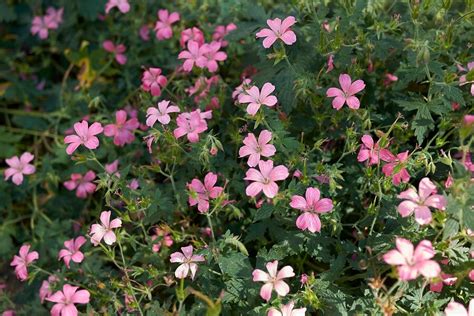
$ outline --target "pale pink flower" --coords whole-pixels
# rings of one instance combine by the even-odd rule
[[[357,158],[359,162],[367,161],[367,165],[375,165],[379,164],[380,159],[387,162],[391,161],[393,156],[388,150],[384,148],[380,148],[380,140],[375,144],[373,138],[369,135],[364,135],[361,139],[362,143]]]
[[[459,82],[460,82],[460,86],[467,84],[471,84],[470,91],[471,95],[474,96],[474,81],[472,80],[468,81],[467,79],[467,75],[466,74],[461,76]],[[466,70],[469,72],[474,69],[474,61],[470,62],[469,62],[467,66],[468,69]]]
[[[217,41],[222,43],[221,47],[226,47],[228,44],[228,42],[224,40],[225,36],[226,36],[232,31],[237,30],[237,26],[233,23],[231,23],[226,26],[224,25],[219,25],[216,27],[212,36],[213,41]]]
[[[171,120],[170,113],[179,113],[180,111],[179,107],[172,105],[170,107],[170,101],[164,100],[157,104],[159,107],[149,107],[147,110],[147,117],[146,122],[147,126],[152,127],[158,120],[161,124],[165,125],[169,124]]]
[[[334,68],[334,55],[332,54],[331,53],[328,57],[327,64],[327,68],[326,73],[327,73],[331,72]]]
[[[122,226],[122,222],[120,218],[116,218],[110,221],[111,211],[103,211],[100,216],[100,220],[101,224],[93,224],[90,229],[91,241],[94,246],[96,246],[100,243],[103,238],[104,242],[108,245],[112,245],[116,240],[116,236],[113,230]]]
[[[34,35],[38,34],[38,37],[43,40],[47,38],[49,32],[48,23],[45,18],[46,17],[39,16],[35,16],[32,21],[32,24],[30,30],[31,34]]]
[[[190,271],[191,275],[191,279],[194,280],[195,274],[197,270],[198,266],[197,266],[196,262],[204,262],[205,260],[204,256],[200,255],[193,255],[193,247],[194,246],[190,245],[185,247],[181,247],[181,252],[175,252],[171,254],[170,259],[170,263],[181,263],[175,271],[176,278],[183,279],[187,277]]]
[[[78,236],[77,238],[64,241],[64,245],[65,249],[60,249],[58,256],[58,260],[63,260],[68,268],[70,268],[70,261],[72,260],[73,262],[80,263],[84,260],[84,254],[80,251],[80,247],[85,244],[86,238],[82,236]]]
[[[249,103],[246,110],[249,115],[254,116],[263,104],[264,105],[269,107],[273,107],[278,102],[277,98],[273,95],[270,94],[275,90],[275,86],[269,82],[265,83],[260,91],[258,87],[254,86],[244,91],[246,93],[241,93],[238,98],[239,103]]]
[[[290,289],[288,285],[282,280],[286,278],[294,277],[295,275],[291,266],[285,266],[278,272],[278,262],[276,259],[275,261],[266,263],[267,273],[259,269],[255,269],[252,273],[254,283],[255,282],[265,282],[260,291],[260,295],[264,300],[269,301],[271,297],[274,288],[279,296],[285,296],[289,293]]]
[[[322,23],[322,27],[325,31],[329,33],[331,32],[331,28],[329,23],[327,20]]]
[[[153,151],[152,147],[153,143],[155,140],[155,136],[153,135],[148,135],[143,138],[147,146],[148,152],[151,154]]]
[[[130,189],[133,190],[137,190],[139,187],[139,183],[138,179],[135,178],[130,181],[130,183],[126,186]]]
[[[252,80],[248,78],[244,78],[241,84],[237,87],[235,89],[232,94],[232,98],[235,100],[236,99],[249,88],[250,88],[251,81]]]
[[[285,44],[290,45],[294,44],[296,41],[296,34],[289,28],[296,23],[296,19],[292,16],[289,16],[282,21],[278,18],[272,19],[274,20],[268,19],[267,24],[271,29],[265,28],[256,33],[256,37],[260,38],[264,37],[263,44],[264,48],[268,48],[272,46],[277,39],[281,39]]]
[[[301,286],[302,286],[308,283],[308,275],[303,273],[300,278],[300,280]]]
[[[451,187],[454,183],[454,179],[451,174],[452,173],[448,173],[448,176],[444,184],[445,188],[447,189]]]
[[[91,181],[95,181],[96,175],[93,171],[90,170],[84,174],[75,173],[71,174],[71,179],[65,182],[64,181],[64,185],[69,191],[76,190],[76,196],[83,199],[94,192],[97,186]]]
[[[465,125],[469,125],[474,124],[474,115],[464,115],[463,120],[463,122]]]
[[[11,157],[6,159],[5,161],[10,168],[5,169],[4,173],[5,181],[12,177],[12,182],[17,185],[23,184],[24,175],[30,175],[35,173],[36,169],[34,165],[29,163],[34,159],[34,155],[28,152],[24,152],[20,157],[16,156]]]
[[[198,205],[199,212],[204,213],[209,210],[209,199],[215,199],[222,194],[224,188],[215,185],[217,181],[217,175],[211,172],[206,174],[204,179],[204,183],[197,179],[193,179],[190,184],[187,184],[187,187],[190,192],[188,202],[191,206]]]
[[[202,66],[198,65],[199,66],[203,68],[207,68],[210,72],[214,72],[217,71],[218,67],[218,61],[223,61],[227,59],[227,55],[225,52],[219,51],[221,47],[221,43],[220,42],[212,41],[214,42],[203,44],[201,47],[204,59],[203,58]],[[204,62],[205,59],[205,64]]]
[[[251,168],[246,172],[246,176],[244,180],[254,181],[248,185],[246,189],[246,194],[251,197],[255,197],[257,195],[262,191],[268,198],[272,198],[276,196],[278,192],[279,188],[275,181],[285,180],[289,175],[288,169],[285,166],[281,165],[273,167],[274,164],[272,160],[264,161],[260,160],[258,164],[259,170]]]
[[[429,207],[431,207],[444,210],[447,204],[446,198],[442,195],[436,194],[437,190],[435,184],[426,177],[420,180],[418,192],[412,188],[402,192],[398,196],[398,198],[406,200],[400,203],[397,209],[401,216],[404,217],[410,216],[413,212],[415,215],[415,220],[421,225],[430,224],[432,217]]]
[[[57,29],[59,26],[63,21],[63,13],[64,9],[62,8],[61,8],[57,10],[56,9],[52,7],[47,7],[49,8],[45,11],[48,13],[44,16],[44,19],[49,29]]]
[[[159,241],[153,244],[152,249],[153,252],[159,252],[162,246],[168,247],[172,246],[174,242],[170,233],[160,228],[155,228],[155,234],[151,238],[152,241],[154,241],[158,238],[162,238]]]
[[[161,75],[162,71],[160,68],[156,68],[150,67],[143,72],[141,82],[142,80],[142,86],[141,86],[144,91],[150,91],[152,96],[161,96],[161,89],[166,86],[167,82],[167,78],[165,76]]]
[[[295,305],[293,301],[290,301],[288,304],[280,306],[280,311],[273,307],[268,310],[267,316],[304,316],[306,312],[306,308],[302,308],[294,309],[294,305]]]
[[[10,264],[10,266],[15,267],[15,271],[17,278],[21,281],[25,281],[28,277],[28,273],[27,269],[28,265],[35,261],[39,258],[39,254],[35,251],[29,252],[31,246],[27,244],[22,246],[21,245],[19,252],[19,256],[15,255],[13,259]]]
[[[390,154],[387,158],[388,163],[383,166],[382,171],[386,177],[392,176],[392,181],[394,185],[399,185],[401,182],[406,183],[410,180],[410,175],[407,170],[406,167],[408,161],[409,151],[404,152],[400,153],[396,156],[388,152]],[[399,170],[394,174],[396,168]]]
[[[402,238],[396,238],[396,249],[391,250],[385,254],[383,256],[384,261],[388,264],[397,266],[398,273],[400,280],[405,281],[416,279],[420,274],[427,278],[435,278],[440,274],[441,270],[439,265],[435,260],[429,260],[435,256],[435,252],[430,241],[424,240],[419,243],[415,250],[413,245],[409,240]]]
[[[183,71],[190,72],[195,64],[202,69],[207,63],[207,58],[203,56],[204,51],[203,46],[205,45],[201,45],[197,42],[190,39],[187,43],[187,49],[180,52],[177,59],[185,59],[183,66]]]
[[[471,299],[469,303],[468,309],[467,309],[461,304],[454,301],[450,302],[447,306],[444,312],[446,316],[473,316],[474,314],[474,299]]]
[[[455,284],[457,280],[457,278],[452,275],[441,272],[440,276],[441,278],[442,279],[430,283],[430,291],[435,292],[441,292],[445,284],[446,285],[451,286]]]
[[[471,269],[468,275],[469,278],[471,282],[474,282],[474,269]]]
[[[208,126],[206,121],[202,116],[203,114],[198,110],[191,112],[187,112],[179,114],[176,121],[178,126],[173,132],[175,138],[177,139],[185,135],[186,135],[188,140],[192,143],[195,143],[199,141],[199,134],[207,130]]]
[[[124,54],[126,50],[126,46],[124,44],[120,44],[116,45],[110,40],[107,40],[103,42],[103,47],[106,51],[114,54],[115,58],[115,59],[119,64],[123,65],[127,62],[127,58],[125,54]]]
[[[137,118],[132,118],[129,120],[127,120],[127,114],[125,110],[120,110],[116,112],[116,124],[109,124],[104,127],[104,135],[110,137],[114,137],[113,143],[117,146],[122,147],[127,144],[131,144],[135,139],[134,130],[138,129],[140,124]]]
[[[247,163],[249,167],[255,167],[261,159],[261,156],[266,157],[270,157],[274,155],[276,151],[274,145],[268,144],[272,138],[272,133],[267,130],[262,130],[258,137],[258,141],[253,133],[249,133],[243,140],[244,146],[240,147],[239,152],[239,158],[249,156]]]
[[[51,295],[45,300],[56,303],[51,310],[51,316],[78,316],[78,311],[75,304],[85,304],[89,303],[90,299],[90,293],[86,290],[79,290],[78,292],[79,287],[73,286],[68,284],[64,284],[62,291],[58,291]]]
[[[108,14],[112,8],[117,7],[120,12],[124,14],[130,11],[130,6],[128,2],[128,0],[108,0],[107,4],[106,2],[105,10],[106,14]]]
[[[352,83],[351,78],[348,74],[341,74],[339,77],[339,81],[341,89],[333,87],[329,88],[326,93],[326,97],[334,97],[332,104],[333,108],[337,110],[341,109],[345,103],[352,109],[358,109],[360,106],[360,102],[358,98],[353,95],[361,91],[365,88],[365,84],[363,80],[357,80]]]
[[[104,168],[107,174],[112,175],[116,175],[114,176],[120,177],[120,173],[116,171],[118,171],[119,160],[117,159],[112,162],[113,163],[107,164],[105,164]]]
[[[156,33],[156,38],[159,40],[163,40],[171,38],[173,34],[172,27],[170,26],[180,20],[180,16],[179,13],[175,12],[169,14],[168,10],[159,10],[157,15],[158,15],[159,20],[157,21],[154,29]]]
[[[77,135],[69,135],[65,137],[64,142],[69,145],[66,149],[67,154],[70,155],[81,145],[83,145],[89,149],[96,149],[99,145],[99,139],[95,136],[103,132],[103,128],[101,124],[97,122],[93,123],[90,128],[87,121],[83,120],[82,122],[78,122],[74,124],[74,130]]]
[[[330,212],[333,208],[333,204],[331,199],[326,198],[320,199],[320,191],[316,188],[310,187],[306,189],[305,197],[297,195],[292,196],[290,204],[291,207],[303,211],[303,213],[297,218],[296,225],[299,229],[304,230],[308,230],[313,233],[320,232],[321,228],[321,222],[318,215],[323,213]]]
[[[197,27],[194,27],[183,30],[181,33],[180,40],[180,46],[184,48],[186,43],[191,40],[197,42],[199,46],[203,45],[205,40],[203,32],[198,28]]]
[[[60,280],[54,275],[50,275],[47,280],[43,280],[42,284],[39,291],[40,300],[43,305],[45,299],[50,296],[53,292],[52,293],[51,283],[54,283]]]

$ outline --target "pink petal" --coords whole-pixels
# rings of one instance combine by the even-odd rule
[[[288,31],[283,34],[282,34],[281,38],[284,43],[288,45],[292,45],[293,44],[297,41],[296,34],[292,31]]]
[[[270,48],[274,43],[277,39],[278,38],[274,35],[272,35],[267,37],[263,40],[263,44],[264,48]]]
[[[413,258],[414,262],[421,262],[432,258],[436,255],[431,242],[427,240],[422,240],[417,246],[414,252]]]
[[[336,109],[336,110],[340,110],[343,106],[346,101],[347,100],[343,97],[337,97],[333,99],[332,103],[332,107]]]
[[[258,182],[254,182],[247,186],[246,191],[246,195],[252,197],[254,197],[260,193],[263,189],[263,184]]]
[[[343,91],[337,88],[332,87],[327,90],[326,95],[328,97],[345,97]]]
[[[293,208],[301,210],[306,210],[307,206],[306,200],[301,196],[295,195],[291,198],[290,206]]]
[[[175,274],[176,278],[183,279],[188,275],[189,269],[189,264],[185,263],[186,264],[182,264],[175,270]]]
[[[90,293],[86,290],[80,290],[76,292],[72,298],[71,302],[78,304],[85,304],[89,303],[90,299]]]
[[[417,207],[418,206],[416,203],[407,200],[402,202],[398,205],[397,210],[402,217],[406,217],[411,215]]]
[[[407,259],[411,261],[412,257],[413,257],[414,249],[413,245],[409,240],[402,238],[396,238],[395,243],[396,241],[396,246],[400,253]]]
[[[278,165],[280,166],[277,166],[270,172],[269,177],[272,181],[276,181],[285,180],[289,175],[288,169],[284,166],[282,165]]]
[[[289,293],[290,289],[288,285],[283,281],[276,281],[274,284],[275,291],[281,296],[285,296]]]
[[[263,184],[262,190],[263,188],[263,193],[269,198],[273,198],[277,195],[279,190],[278,186],[275,182],[271,182],[267,184]]]
[[[404,256],[397,250],[390,250],[385,254],[383,255],[383,259],[387,264],[394,265],[401,265],[406,264],[406,260]]]
[[[419,188],[418,192],[421,199],[424,200],[429,196],[432,194],[436,193],[437,190],[435,184],[428,178],[426,177],[422,179],[419,184]]]
[[[351,95],[353,95],[361,91],[365,88],[365,84],[363,80],[357,80],[351,84],[348,90],[348,94]]]
[[[425,225],[430,223],[432,219],[432,215],[430,210],[428,207],[424,206],[419,206],[417,207],[416,207],[414,212],[415,214],[415,220],[421,225]]]
[[[273,284],[271,283],[267,283],[262,286],[260,291],[260,295],[264,300],[268,302],[270,300],[273,288]]]
[[[253,281],[256,282],[265,282],[269,281],[270,277],[267,273],[259,269],[255,269],[252,273]]]
[[[358,98],[354,96],[349,96],[348,98],[347,96],[346,103],[348,104],[349,108],[354,109],[359,109],[360,105],[360,102]]]
[[[341,74],[339,77],[339,81],[342,91],[348,93],[349,89],[351,85],[351,77],[347,74]]]
[[[290,266],[284,266],[277,274],[277,279],[281,279],[293,277],[295,276],[295,274],[292,267]]]
[[[418,269],[419,273],[426,277],[427,278],[434,278],[440,275],[441,269],[438,263],[432,260],[428,260],[417,264],[416,267]]]

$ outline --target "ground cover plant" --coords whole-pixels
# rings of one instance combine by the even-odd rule
[[[0,311],[5,315],[372,315],[472,315],[474,311],[474,165],[471,156],[474,145],[474,29],[474,2],[470,0],[335,0],[190,0],[83,0],[71,1],[7,0],[0,3],[0,173]]]

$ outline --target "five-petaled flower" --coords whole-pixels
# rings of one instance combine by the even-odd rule
[[[201,68],[205,67],[207,62],[207,58],[203,56],[204,50],[204,44],[200,44],[196,41],[190,39],[187,43],[187,49],[180,52],[177,59],[185,59],[183,66],[183,70],[187,72],[191,71],[194,65],[195,65]]]
[[[446,316],[473,316],[474,314],[474,298],[470,300],[469,305],[467,310],[462,304],[461,304],[457,302],[453,301],[448,304],[444,312]]]
[[[11,157],[6,159],[5,161],[9,167],[4,171],[5,181],[12,177],[12,182],[17,185],[23,184],[24,175],[30,175],[35,173],[36,169],[34,165],[29,163],[34,159],[34,155],[28,152],[24,152],[20,157],[16,156]]]
[[[199,141],[199,134],[207,130],[208,126],[207,125],[206,118],[212,118],[212,113],[210,111],[201,113],[200,110],[194,110],[196,111],[182,113],[178,115],[176,122],[178,127],[173,131],[174,137],[178,139],[186,134],[188,140],[192,143],[195,143]],[[209,114],[205,114],[209,112]]]
[[[246,189],[246,194],[251,197],[255,197],[257,195],[262,191],[268,198],[272,198],[276,196],[279,190],[278,185],[274,182],[284,180],[289,176],[288,170],[285,166],[281,165],[274,167],[274,164],[272,160],[264,161],[260,160],[258,164],[259,170],[252,168],[248,169],[244,180],[254,181],[248,185]]]
[[[146,126],[152,127],[158,120],[161,124],[165,125],[169,124],[171,120],[170,113],[176,113],[180,112],[180,108],[174,105],[169,105],[171,101],[163,100],[157,104],[159,107],[148,107],[147,112]]]
[[[103,132],[103,128],[101,124],[97,122],[93,123],[90,128],[87,121],[83,120],[82,122],[78,122],[74,124],[74,130],[77,135],[69,135],[65,137],[64,142],[69,145],[66,149],[67,154],[70,155],[81,145],[83,145],[89,149],[96,149],[99,145],[99,139],[95,136]]]
[[[77,238],[64,241],[64,245],[65,249],[60,249],[58,256],[58,260],[64,259],[63,260],[66,265],[69,269],[71,260],[76,263],[81,263],[84,258],[84,254],[80,251],[80,247],[86,243],[86,238],[82,236],[78,236]]]
[[[101,224],[93,224],[90,229],[91,241],[94,246],[96,246],[100,243],[103,238],[104,242],[108,245],[112,245],[116,240],[116,236],[113,230],[122,226],[122,222],[120,218],[116,218],[110,221],[111,211],[103,211],[100,216],[100,220]]]
[[[222,194],[223,188],[215,185],[217,181],[217,175],[211,172],[206,174],[204,179],[204,183],[198,179],[194,179],[187,186],[190,193],[188,201],[191,206],[198,205],[199,212],[204,213],[209,210],[209,199],[215,199]]]
[[[413,245],[409,240],[402,238],[396,238],[396,249],[391,250],[384,254],[383,257],[384,261],[388,264],[397,266],[398,274],[400,280],[405,281],[416,279],[420,274],[427,278],[435,278],[440,274],[441,270],[439,265],[435,260],[429,260],[436,255],[431,242],[427,240],[422,240],[415,249]]]
[[[269,301],[271,297],[274,288],[279,296],[285,296],[289,293],[290,289],[288,285],[282,279],[289,278],[295,276],[292,266],[285,266],[278,272],[278,262],[276,259],[275,261],[266,263],[267,273],[259,269],[255,269],[252,274],[254,282],[265,282],[260,291],[260,295],[264,300]]]
[[[161,96],[161,90],[167,83],[167,78],[161,74],[162,72],[161,68],[156,68],[150,67],[144,71],[141,79],[142,83],[141,87],[145,91],[150,91],[152,96]]]
[[[62,291],[58,291],[46,298],[46,300],[52,302],[56,303],[51,310],[51,316],[78,316],[78,311],[75,304],[85,304],[89,303],[90,297],[90,293],[86,290],[79,290],[78,292],[79,287],[73,286],[68,284],[64,284]]]
[[[180,40],[180,46],[184,48],[186,43],[191,40],[197,42],[200,46],[205,43],[203,42],[205,41],[203,32],[198,28],[197,27],[194,27],[183,30],[181,33]]]
[[[418,192],[414,189],[410,188],[402,192],[398,196],[398,198],[406,200],[399,204],[397,209],[402,217],[406,217],[414,213],[416,222],[417,222],[421,225],[429,224],[433,218],[429,207],[431,207],[444,210],[447,204],[447,201],[445,197],[435,193],[437,192],[436,185],[426,177],[420,180]]]
[[[64,181],[64,185],[69,191],[76,190],[76,197],[83,199],[94,192],[97,186],[92,182],[96,177],[96,175],[93,171],[89,170],[83,175],[79,173],[75,173],[71,174],[71,179],[65,182]]]
[[[274,155],[276,151],[274,145],[268,144],[272,138],[272,133],[267,130],[262,130],[257,139],[253,133],[249,133],[243,140],[244,146],[240,147],[239,152],[239,157],[241,158],[247,156],[249,156],[247,163],[249,167],[255,167],[260,160],[261,156],[266,157],[270,157]]]
[[[106,51],[114,54],[115,59],[119,64],[123,65],[127,62],[127,58],[125,54],[124,54],[126,50],[126,46],[124,44],[120,44],[116,45],[110,40],[107,40],[103,42],[103,47]]]
[[[169,13],[168,10],[163,9],[158,11],[157,16],[158,14],[158,20],[155,25],[156,38],[159,40],[163,40],[171,38],[173,34],[172,27],[170,26],[180,20],[180,16],[179,13],[175,12]]]
[[[304,316],[306,312],[306,308],[302,308],[294,309],[294,301],[290,301],[288,304],[280,306],[280,311],[273,307],[268,310],[267,316]]]
[[[126,144],[130,144],[135,140],[134,131],[138,128],[140,124],[137,118],[132,118],[127,121],[127,112],[124,110],[120,110],[116,112],[116,124],[109,124],[104,127],[104,135],[110,137],[114,137],[113,141],[115,145],[122,147]]]
[[[303,213],[297,218],[296,225],[299,229],[304,230],[308,230],[313,233],[320,232],[321,228],[321,222],[319,218],[318,214],[329,212],[332,210],[333,206],[332,200],[327,198],[320,199],[320,191],[316,188],[310,187],[306,189],[305,197],[297,195],[292,196],[290,204],[291,207],[303,211]]]
[[[334,97],[332,104],[333,108],[337,110],[341,109],[345,103],[352,109],[358,109],[360,106],[360,102],[358,98],[353,95],[361,91],[365,88],[365,84],[363,80],[357,80],[352,83],[351,78],[348,74],[341,74],[339,77],[339,81],[341,89],[333,87],[329,88],[326,93],[327,97]]]
[[[28,273],[27,269],[28,265],[39,258],[39,254],[35,251],[29,252],[31,246],[26,244],[26,245],[21,246],[19,252],[19,256],[15,255],[10,265],[15,267],[15,271],[17,278],[21,281],[25,281],[28,277]]]
[[[268,48],[272,46],[277,39],[281,39],[285,44],[290,45],[294,44],[296,41],[296,34],[289,28],[296,23],[296,19],[292,16],[289,16],[282,21],[280,18],[270,19],[267,20],[267,25],[271,28],[265,28],[256,33],[256,37],[260,38],[264,37],[263,44],[264,48]]]
[[[393,156],[390,151],[385,148],[380,148],[380,140],[375,144],[373,138],[369,135],[363,135],[361,139],[362,143],[357,158],[359,162],[367,161],[367,165],[375,165],[379,164],[380,159],[387,162],[391,161]]]
[[[396,156],[389,152],[388,153],[389,155],[385,158],[388,163],[382,167],[382,171],[384,175],[388,177],[392,176],[392,183],[398,186],[401,182],[406,183],[410,180],[410,175],[407,170],[406,167],[408,160],[409,156],[409,152],[405,151],[396,155]]]
[[[258,87],[254,86],[250,88],[245,90],[244,93],[241,93],[238,98],[239,103],[249,103],[246,110],[249,115],[254,116],[262,105],[268,106],[269,107],[273,107],[278,102],[277,98],[273,95],[270,94],[275,90],[275,86],[269,82],[265,83],[260,91]]]
[[[212,41],[214,42],[204,44],[201,46],[203,55],[204,58],[202,62],[202,66],[198,65],[203,68],[207,68],[211,72],[217,71],[218,67],[218,61],[223,61],[227,59],[227,53],[220,51],[221,46],[221,42]]]
[[[128,0],[108,0],[107,4],[106,2],[105,10],[106,14],[108,14],[112,8],[117,7],[120,12],[124,14],[128,12],[130,10],[130,6],[128,2]]]
[[[227,47],[228,43],[225,39],[224,41],[225,36],[229,34],[232,30],[233,31],[237,29],[237,26],[233,23],[231,23],[227,25],[219,25],[216,27],[212,36],[213,41],[216,41],[220,42],[222,47]]]
[[[197,266],[196,262],[204,262],[205,260],[204,256],[200,255],[193,255],[193,247],[194,246],[190,245],[185,247],[181,247],[181,252],[175,252],[171,254],[170,259],[170,263],[181,263],[175,271],[176,278],[183,279],[187,277],[190,271],[191,275],[191,279],[194,280],[195,274],[197,270],[198,266]]]

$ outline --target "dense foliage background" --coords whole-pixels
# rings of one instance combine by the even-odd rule
[[[106,0],[51,1],[9,0],[0,2],[0,168],[7,170],[5,159],[30,151],[37,172],[25,176],[20,186],[0,179],[0,311],[15,311],[17,315],[47,315],[53,304],[39,299],[39,288],[53,274],[50,286],[54,293],[68,283],[90,291],[90,302],[76,307],[85,314],[202,315],[260,315],[291,300],[310,315],[440,314],[452,300],[467,306],[473,295],[473,258],[474,203],[473,168],[469,153],[473,148],[473,101],[470,88],[474,73],[467,64],[474,61],[474,1],[437,0],[335,0],[250,1],[236,0],[130,1],[130,9],[124,14],[116,7],[105,13]],[[271,131],[276,153],[270,160],[287,167],[291,176],[278,182],[279,192],[274,198],[246,195],[247,158],[239,158],[239,149],[248,133],[258,134],[263,130]],[[431,241],[443,272],[458,279],[438,292],[429,287],[442,279],[398,280],[397,270],[384,262],[382,255],[395,248],[395,237],[407,238],[416,246],[422,239]],[[182,70],[178,54],[187,48],[180,45],[181,31],[198,26],[209,44],[217,26],[236,25],[225,37],[228,45],[219,49],[228,55],[215,72],[195,66],[190,73]],[[116,123],[116,112],[123,109],[137,117],[142,127],[131,130],[135,138],[123,146],[116,146],[112,137],[99,134],[100,146],[92,151],[82,146],[69,156],[63,139],[77,121],[99,122],[104,126]],[[177,113],[171,113],[170,125],[145,126],[147,109],[166,99],[184,112],[213,110],[198,143],[174,137]],[[447,202],[445,210],[432,209],[433,220],[422,226],[412,216],[400,217],[398,193],[417,186],[427,176]],[[321,232],[302,231],[294,224],[301,212],[289,206],[293,195],[303,196],[308,187],[319,188],[322,197],[332,199],[333,211],[321,215]],[[296,276],[285,279],[291,290],[285,298],[274,295],[268,303],[258,295],[263,283],[252,282],[252,271],[278,259],[280,268],[291,265]],[[393,174],[405,169],[410,180],[395,185],[393,176],[382,171],[387,161],[369,165],[358,160],[362,135],[369,135],[395,155],[409,151],[405,162],[393,160]],[[275,85],[276,107],[262,106],[255,116],[246,114],[246,106],[231,96],[245,77],[260,89],[267,81]],[[327,88],[338,87],[341,73],[365,81],[365,89],[358,94],[360,109],[333,109]],[[266,20],[294,16],[297,22],[291,27],[298,39],[290,46],[279,40],[268,50],[254,34],[267,26]],[[189,184],[194,179],[203,180],[207,173],[214,172],[223,191],[203,214],[187,200],[196,196]],[[103,211],[112,211],[112,218],[121,218],[123,227],[116,229],[117,243],[93,247],[88,233]],[[170,254],[190,245],[206,260],[198,263],[195,280],[175,278],[176,263],[170,263]],[[63,8],[63,21],[43,39],[30,33],[34,16],[44,16],[48,7]],[[10,263],[24,243],[39,253],[39,259],[28,267],[28,282],[19,282]],[[85,235],[84,261],[67,266],[57,258],[65,240]],[[160,9],[179,13],[180,20],[172,24],[172,38],[158,40],[153,29]],[[142,88],[142,74],[151,67],[160,68],[167,80],[157,97]],[[81,198],[66,183],[74,172],[82,175],[92,169],[96,188]],[[106,40],[125,45],[125,64],[103,47]],[[118,159],[118,176],[104,167]],[[144,137],[154,135],[149,151]]]

